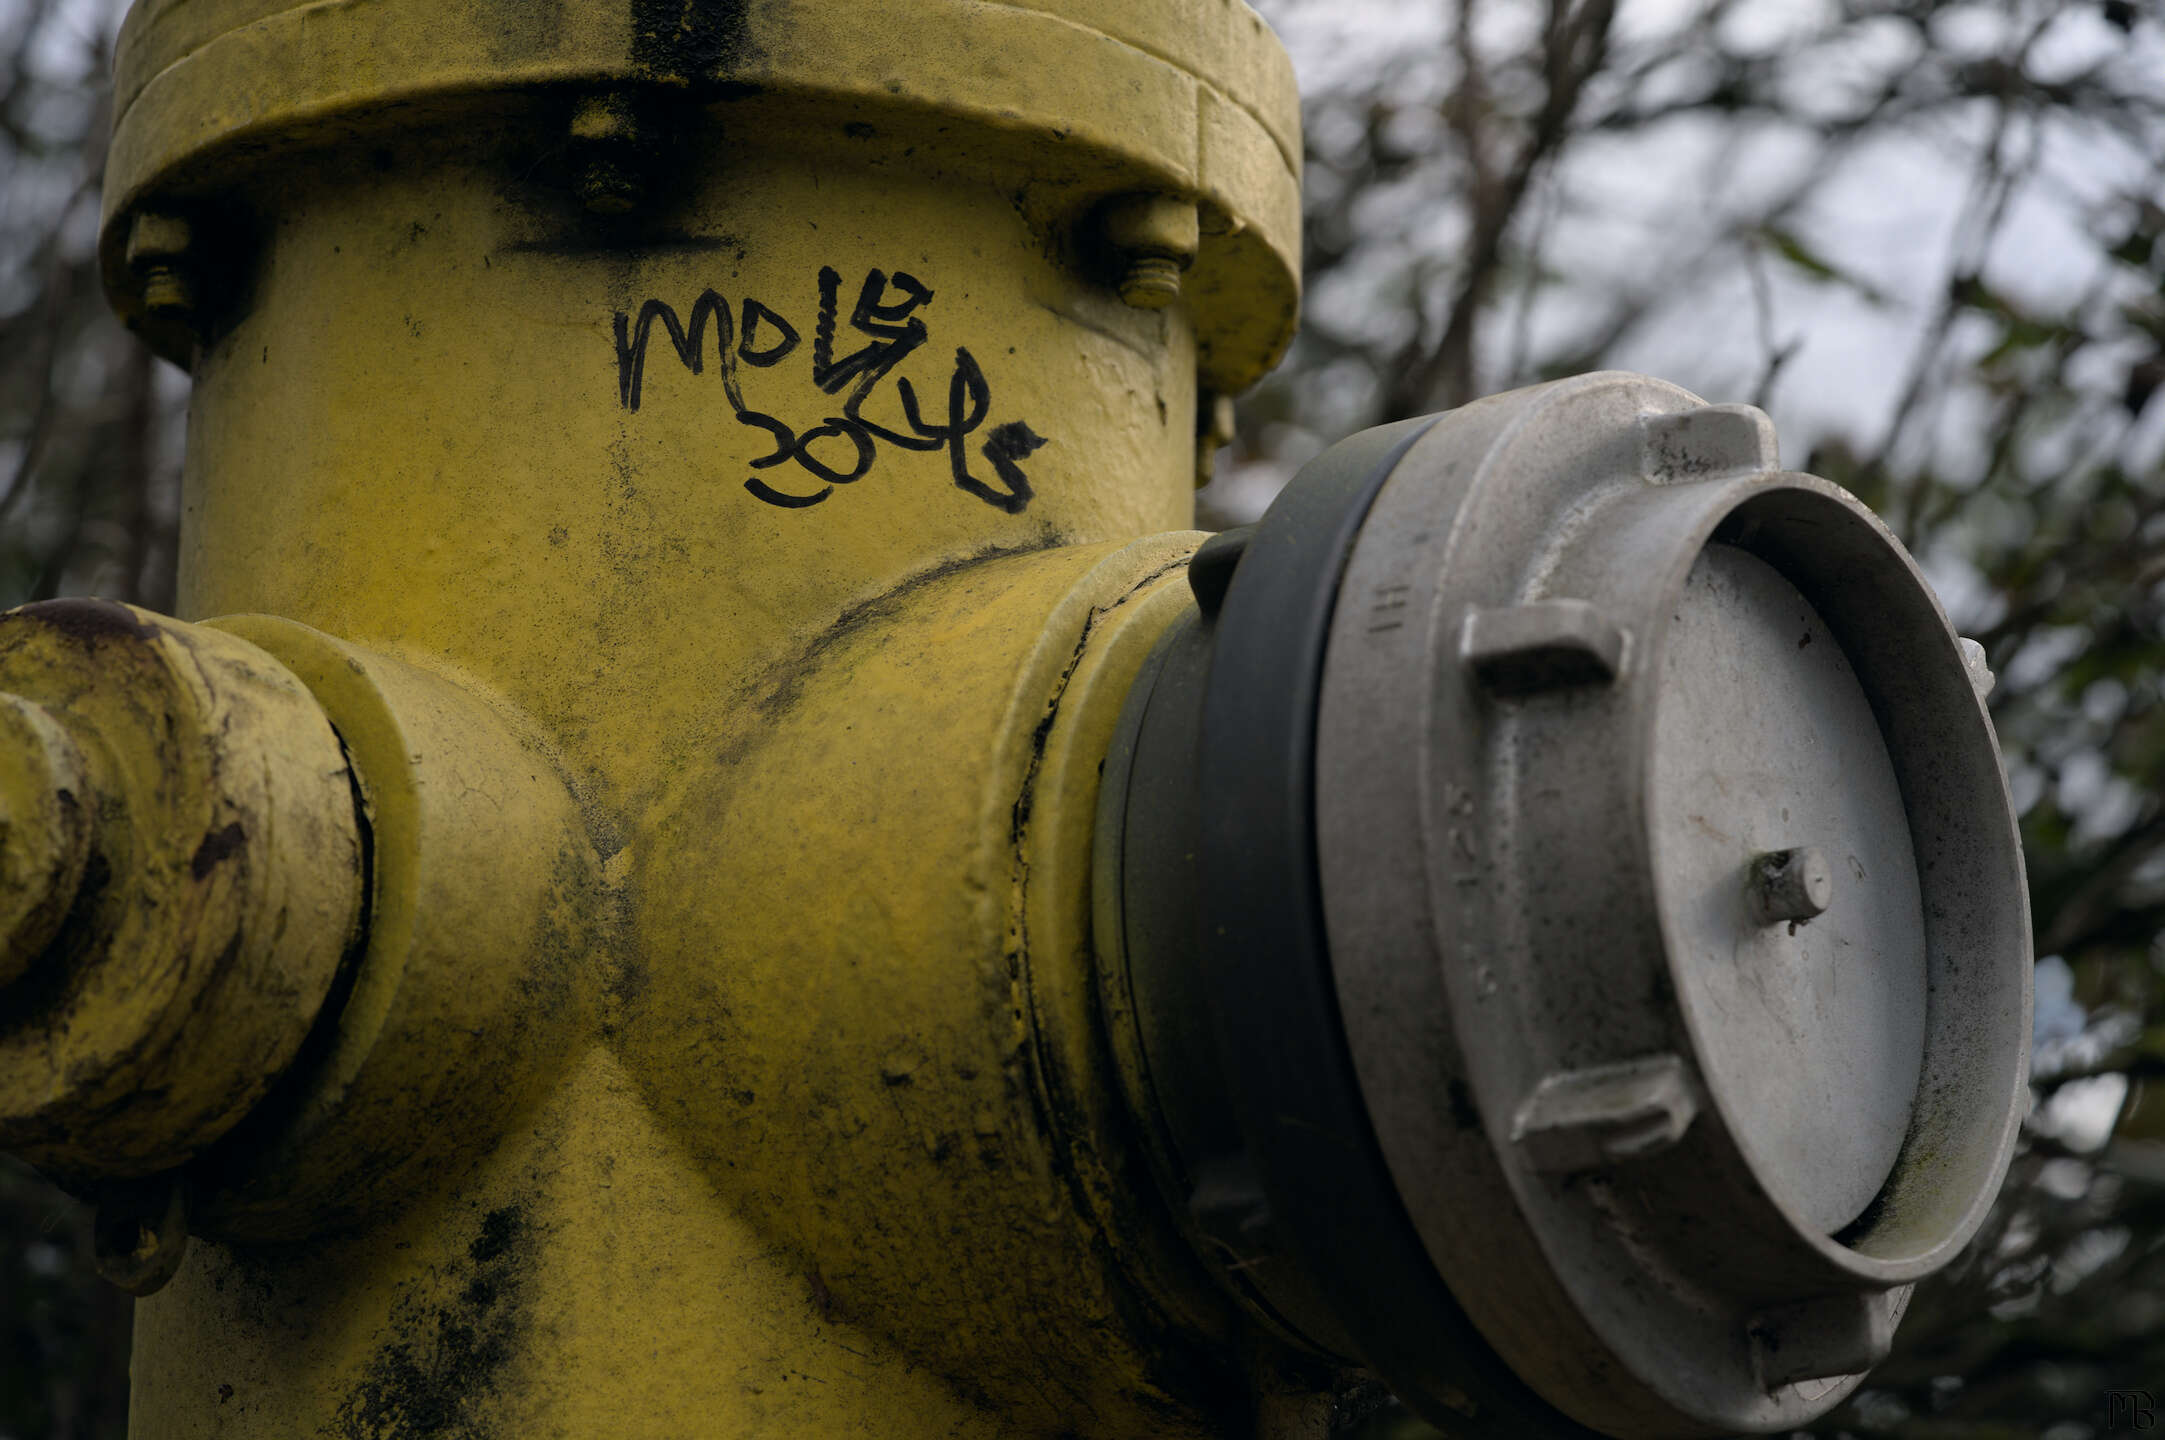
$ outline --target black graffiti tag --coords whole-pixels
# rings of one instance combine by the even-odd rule
[[[991,415],[991,390],[982,368],[967,348],[956,348],[943,414],[929,419],[909,379],[896,376],[893,387],[907,430],[896,430],[863,417],[862,409],[894,369],[929,341],[928,327],[918,312],[930,303],[935,292],[908,273],[868,270],[849,314],[848,329],[865,342],[838,358],[835,353],[842,277],[830,266],[818,274],[819,310],[811,347],[812,383],[823,394],[843,397],[837,413],[801,431],[747,404],[737,367],[772,368],[798,350],[802,336],[782,314],[747,296],[733,315],[730,304],[712,288],[700,293],[686,319],[660,298],[646,300],[635,316],[617,311],[614,327],[620,405],[632,413],[640,409],[647,348],[658,323],[681,363],[693,374],[704,374],[707,329],[713,327],[721,387],[738,423],[769,434],[774,448],[748,462],[751,469],[763,471],[792,464],[821,485],[810,493],[777,488],[756,474],[743,483],[754,498],[784,508],[810,508],[870,473],[882,444],[919,453],[945,449],[955,486],[1010,515],[1024,511],[1035,493],[1021,463],[1048,441],[1019,419],[992,426],[977,453],[991,468],[991,482],[973,473],[968,443]]]

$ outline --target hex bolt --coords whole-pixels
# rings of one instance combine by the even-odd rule
[[[1816,847],[1807,846],[1756,855],[1750,864],[1747,891],[1752,915],[1762,927],[1786,922],[1800,926],[1828,910],[1833,898],[1833,874],[1824,854]]]
[[[126,255],[127,267],[140,283],[143,308],[154,316],[184,318],[197,307],[196,287],[187,265],[187,257],[194,240],[193,227],[187,219],[170,213],[143,211],[136,216],[129,233]]]
[[[74,900],[91,848],[91,812],[82,756],[69,736],[44,708],[13,695],[0,695],[0,987],[20,978],[56,936]]]
[[[647,184],[642,157],[650,139],[630,95],[619,90],[584,96],[575,106],[568,129],[576,169],[575,186],[582,204],[591,214],[624,215],[636,209],[646,198]]]
[[[1123,302],[1140,309],[1165,309],[1180,297],[1182,275],[1194,261],[1201,240],[1196,203],[1161,194],[1139,194],[1120,198],[1107,205],[1100,222],[1104,241],[1121,258],[1122,270],[1117,286]]]

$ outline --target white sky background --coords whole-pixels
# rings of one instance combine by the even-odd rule
[[[1485,336],[1484,390],[1508,384],[1520,327],[1532,359],[1566,349],[1604,313],[1604,298],[1672,280],[1680,258],[1691,257],[1693,275],[1612,353],[1613,364],[1669,378],[1714,400],[1750,399],[1767,353],[1743,248],[1724,238],[1809,167],[1825,143],[1809,130],[1765,124],[1738,128],[1695,114],[1638,134],[1592,136],[1580,142],[1529,207],[1546,213],[1548,276],[1518,316],[1508,313]],[[1795,346],[1767,400],[1792,462],[1830,432],[1870,449],[1885,431],[1933,308],[1943,293],[1990,111],[1984,104],[1887,130],[1849,153],[1787,227],[1812,250],[1880,296],[1878,303],[1777,260],[1762,265],[1774,344]],[[2098,234],[2125,225],[2123,195],[2146,188],[2160,200],[2165,134],[2144,149],[2064,114],[2010,134],[2008,149],[2040,146],[2035,176],[2018,190],[1981,271],[1986,284],[2022,306],[2048,315],[2075,306],[2100,273]],[[1258,6],[1286,42],[1307,96],[1363,91],[1393,62],[1424,55],[1397,83],[1414,94],[1442,94],[1451,83],[1451,0],[1260,0]],[[1846,27],[1854,42],[1839,48],[1821,42],[1840,14],[1829,0],[1749,0],[1732,8],[1719,37],[1730,52],[1784,56],[1784,86],[1806,105],[1826,100],[1910,59],[1913,31],[1895,20]],[[2106,23],[2096,3],[2055,3],[2029,69],[2047,79],[2110,63],[2165,91],[2165,26],[2148,19],[2130,36]],[[1451,196],[1416,182],[1357,202],[1358,217],[1375,222],[1375,257],[1451,254],[1463,221]],[[1335,277],[1309,294],[1309,314],[1328,323],[1402,328],[1412,322],[1386,262]],[[1933,21],[1938,46],[1986,60],[2008,45],[2006,5],[1947,6]],[[1619,48],[1657,41],[1702,21],[1703,0],[1621,0]],[[1957,400],[1904,458],[1962,471],[1970,415]],[[1532,0],[1487,0],[1484,49],[1522,49],[1543,7]],[[2165,405],[2154,406],[2129,458],[2154,465],[2165,436]],[[1949,345],[1979,351],[1984,327],[1959,325]],[[1305,451],[1338,436],[1319,434],[1293,447]],[[1281,464],[1254,478],[1266,484],[1290,469]]]

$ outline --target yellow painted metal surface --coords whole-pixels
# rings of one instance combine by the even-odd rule
[[[302,686],[349,758],[368,878],[362,939],[308,1041],[237,1128],[185,1157],[191,1243],[177,1276],[139,1307],[133,1433],[164,1437],[746,1435],[1195,1437],[1250,1433],[1260,1372],[1277,1416],[1313,1409],[1242,1332],[1161,1209],[1123,1115],[1093,997],[1089,873],[1098,771],[1129,683],[1163,627],[1184,610],[1197,442],[1290,337],[1297,283],[1297,112],[1285,59],[1250,10],[1228,0],[868,4],[143,0],[125,30],[105,246],[116,305],[193,372],[180,608]]]
[[[1140,653],[1187,596],[1182,566],[1196,536],[1010,556],[935,574],[821,638],[818,669],[765,676],[754,699],[773,719],[744,752],[690,782],[660,819],[665,833],[713,837],[709,845],[653,847],[633,871],[634,908],[650,936],[646,970],[624,1007],[625,1054],[650,1087],[658,1120],[704,1163],[725,1195],[817,1274],[826,1303],[967,1383],[1021,1433],[1056,1433],[1088,1416],[1105,1435],[1202,1433],[1175,1405],[1184,1357],[1135,1275],[1181,1279],[1172,1267],[1119,1264],[1171,1253],[1148,1213],[1149,1196],[1099,1123],[1108,1089],[1090,1057],[1089,952],[1077,905],[1086,888],[1096,771]]]
[[[1052,235],[1110,196],[1143,189],[1197,199],[1209,214],[1189,287],[1206,383],[1222,393],[1243,390],[1274,363],[1293,333],[1298,292],[1300,142],[1297,93],[1285,52],[1243,0],[878,0],[809,4],[796,0],[465,0],[143,0],[132,10],[122,42],[106,200],[107,269],[122,313],[141,318],[139,287],[124,282],[128,220],[142,208],[226,196],[238,177],[272,184],[281,169],[331,145],[359,149],[417,131],[466,132],[506,122],[536,131],[565,124],[568,95],[583,86],[646,89],[682,102],[674,125],[700,150],[718,127],[732,156],[779,147],[894,165],[988,186]],[[149,327],[174,359],[187,347],[174,330]]]
[[[611,864],[610,932],[576,963],[597,1010],[543,1006],[567,1046],[457,1045],[440,1053],[469,1082],[527,1096],[491,1142],[434,1156],[436,1184],[393,1192],[359,1233],[292,1246],[260,1244],[260,1211],[220,1242],[197,1241],[178,1280],[141,1306],[136,1371],[138,1432],[147,1435],[421,1434],[440,1424],[483,1434],[1205,1435],[1219,1433],[1197,1387],[1198,1358],[1136,1281],[1138,1260],[1207,1306],[1205,1277],[1176,1271],[1139,1187],[1092,1128],[1104,1081],[1089,1072],[1087,934],[1076,923],[1096,771],[1130,674],[1167,615],[1187,602],[1181,564],[1196,537],[1178,534],[1128,547],[1064,547],[937,567],[822,632],[755,683],[750,699],[772,722],[687,779],[643,828],[658,839]],[[353,1175],[443,1102],[416,1092],[404,1127],[376,1114],[342,1164]],[[314,1135],[293,1156],[321,1166],[326,1137]],[[445,894],[447,914],[469,916],[477,897]],[[549,824],[485,830],[514,843]],[[323,1214],[312,1190],[288,1214]]]
[[[289,178],[249,309],[197,362],[182,531],[183,613],[271,612],[377,648],[448,658],[516,705],[616,792],[644,793],[707,754],[700,717],[830,619],[948,558],[1175,529],[1191,516],[1195,392],[1193,344],[1184,309],[1139,311],[1048,257],[1003,195],[874,167],[819,166],[790,153],[716,151],[685,182],[684,213],[631,222],[661,233],[606,244],[570,197],[535,186],[506,202],[501,166],[457,154],[414,156],[381,174],[366,152]],[[871,304],[907,314],[864,324],[906,333],[898,342],[851,323],[869,291]],[[984,451],[1007,426],[1017,453],[1005,475]],[[838,433],[852,414],[911,443]],[[906,385],[924,429],[964,431],[926,447],[902,399]],[[894,355],[880,345],[909,347],[857,405],[851,393]],[[833,329],[831,391],[818,381],[822,327]],[[670,328],[699,339],[697,374],[680,357]]]
[[[103,601],[53,601],[0,615],[0,686],[18,723],[43,732],[39,767],[61,771],[47,828],[80,822],[84,849],[64,898],[71,913],[10,984],[0,1029],[0,1145],[67,1179],[129,1179],[180,1166],[238,1124],[302,1047],[359,921],[360,860],[348,770],[335,735],[303,686],[265,653],[235,638]],[[7,769],[19,770],[25,753],[11,743]]]
[[[0,696],[0,987],[18,980],[57,935],[69,911],[90,856],[92,815],[83,798],[88,794],[87,764],[70,734],[45,708],[18,695]]]
[[[366,938],[326,1050],[284,1088],[275,1111],[257,1118],[204,1166],[197,1221],[205,1231],[255,1242],[300,1240],[388,1213],[494,1146],[592,1033],[610,954],[598,939],[607,908],[597,857],[568,782],[541,735],[481,687],[339,641],[291,621],[244,614],[214,624],[278,657],[309,686],[352,757],[371,846]]]

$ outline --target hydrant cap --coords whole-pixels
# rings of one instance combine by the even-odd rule
[[[794,146],[899,137],[910,166],[992,183],[1074,220],[1126,193],[1171,194],[1200,208],[1201,245],[1181,284],[1193,307],[1203,383],[1224,394],[1244,389],[1276,363],[1295,330],[1299,283],[1301,137],[1297,87],[1284,48],[1242,0],[1031,0],[994,6],[963,0],[670,0],[600,0],[330,3],[289,0],[137,0],[121,31],[101,244],[107,287],[117,309],[166,355],[186,364],[189,341],[177,322],[150,314],[128,242],[138,216],[192,210],[219,215],[234,188],[295,155],[426,129],[455,134],[548,114],[598,92],[651,94],[703,106],[728,126],[732,146],[765,133]]]
[[[1133,697],[1105,782],[1133,800],[1101,820],[1101,884],[1121,893],[1103,912],[1164,1126],[1159,1181],[1257,1320],[1324,1353],[1357,1356],[1431,1423],[1473,1435],[1720,1434],[1793,1430],[1835,1406],[1886,1354],[1915,1282],[1947,1264],[1975,1233],[2003,1177],[2028,1095],[2030,926],[2015,818],[1972,668],[1910,556],[1862,504],[1824,480],[1780,470],[1769,420],[1644,377],[1597,373],[1354,436],[1308,464],[1255,526],[1206,543],[1189,569],[1198,610]]]

